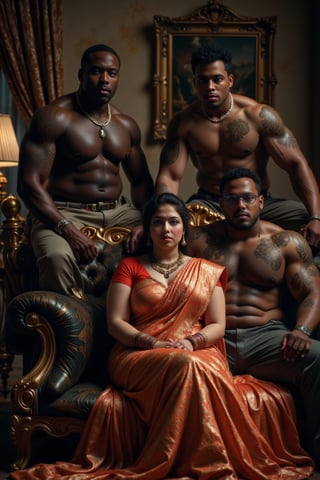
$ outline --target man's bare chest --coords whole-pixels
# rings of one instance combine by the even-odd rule
[[[228,275],[228,282],[235,281],[241,284],[252,285],[256,285],[257,287],[270,288],[281,283],[283,279],[285,270],[285,262],[279,248],[268,238],[250,239],[246,241],[228,242],[225,237],[221,237],[213,234],[207,240],[207,246],[205,252],[205,257],[215,262],[223,265],[227,267]]]
[[[276,248],[269,242],[261,241],[255,245],[245,244],[239,244],[226,248],[224,255],[225,263],[227,267],[229,281],[235,281],[241,284],[252,285],[268,289],[281,284],[284,276],[285,263],[278,248]]]
[[[226,158],[245,158],[255,153],[259,144],[260,138],[257,132],[245,122],[239,125],[234,122],[230,122],[222,127],[211,126],[201,122],[200,125],[196,125],[187,133],[187,144],[192,155],[197,157],[198,161],[205,163],[210,159],[217,157]]]
[[[103,157],[108,159],[115,164],[119,163],[129,155],[131,146],[131,140],[129,134],[122,129],[111,127],[104,127],[105,137],[101,138],[98,127],[94,125],[90,125],[84,130],[75,130],[66,132],[65,136],[61,138],[57,144],[56,156],[62,156],[77,164],[85,162],[99,157]]]

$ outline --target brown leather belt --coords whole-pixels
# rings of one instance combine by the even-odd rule
[[[74,202],[66,201],[54,201],[54,203],[58,206],[56,207],[67,208],[84,209],[84,210],[96,212],[113,209],[117,207],[117,206],[121,204],[121,200],[117,198],[117,200],[105,202],[89,203]]]

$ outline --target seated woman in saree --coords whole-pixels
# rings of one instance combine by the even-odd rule
[[[313,462],[301,448],[290,408],[276,386],[244,376],[238,380],[230,374],[224,351],[225,309],[224,291],[226,284],[226,272],[224,268],[204,259],[189,257],[183,253],[189,226],[188,212],[183,202],[173,194],[164,193],[148,202],[144,214],[144,233],[141,239],[140,251],[144,254],[123,259],[114,274],[107,296],[109,333],[117,340],[108,360],[112,385],[104,391],[95,403],[75,454],[72,463],[58,462],[53,465],[39,465],[11,475],[16,479],[82,479],[123,479],[146,480],[169,479],[271,480],[307,478],[313,472]]]

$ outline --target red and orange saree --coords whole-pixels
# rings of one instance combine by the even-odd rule
[[[232,480],[236,479],[257,480],[304,479],[313,472],[313,462],[299,446],[299,439],[294,420],[294,410],[287,393],[271,383],[259,381],[249,376],[231,377],[226,360],[223,339],[215,345],[195,352],[173,349],[136,350],[116,344],[111,354],[109,363],[112,384],[99,398],[93,408],[72,463],[59,462],[53,465],[40,465],[12,474],[12,478],[21,480],[36,479],[55,480],[118,479],[151,480],[173,478]],[[225,285],[224,269],[202,259],[190,259],[167,288],[147,275],[138,276],[141,269],[138,259],[125,259],[123,265],[131,268],[133,277],[131,296],[132,317],[137,328],[154,336],[163,339],[187,336],[201,328],[201,320],[218,279]]]

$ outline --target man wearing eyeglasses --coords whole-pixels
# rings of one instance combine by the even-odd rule
[[[223,177],[220,184],[220,204],[226,219],[201,227],[197,227],[192,230],[188,243],[188,253],[193,256],[203,257],[227,267],[228,281],[226,296],[227,327],[225,337],[228,361],[233,374],[250,374],[258,378],[290,386],[294,385],[300,391],[307,423],[307,446],[316,463],[320,466],[320,341],[315,339],[320,320],[320,274],[313,262],[311,249],[303,236],[294,231],[284,230],[275,224],[259,219],[265,198],[261,194],[261,180],[255,173],[247,169],[238,168],[229,171]],[[296,301],[294,308],[289,309],[289,302]]]

